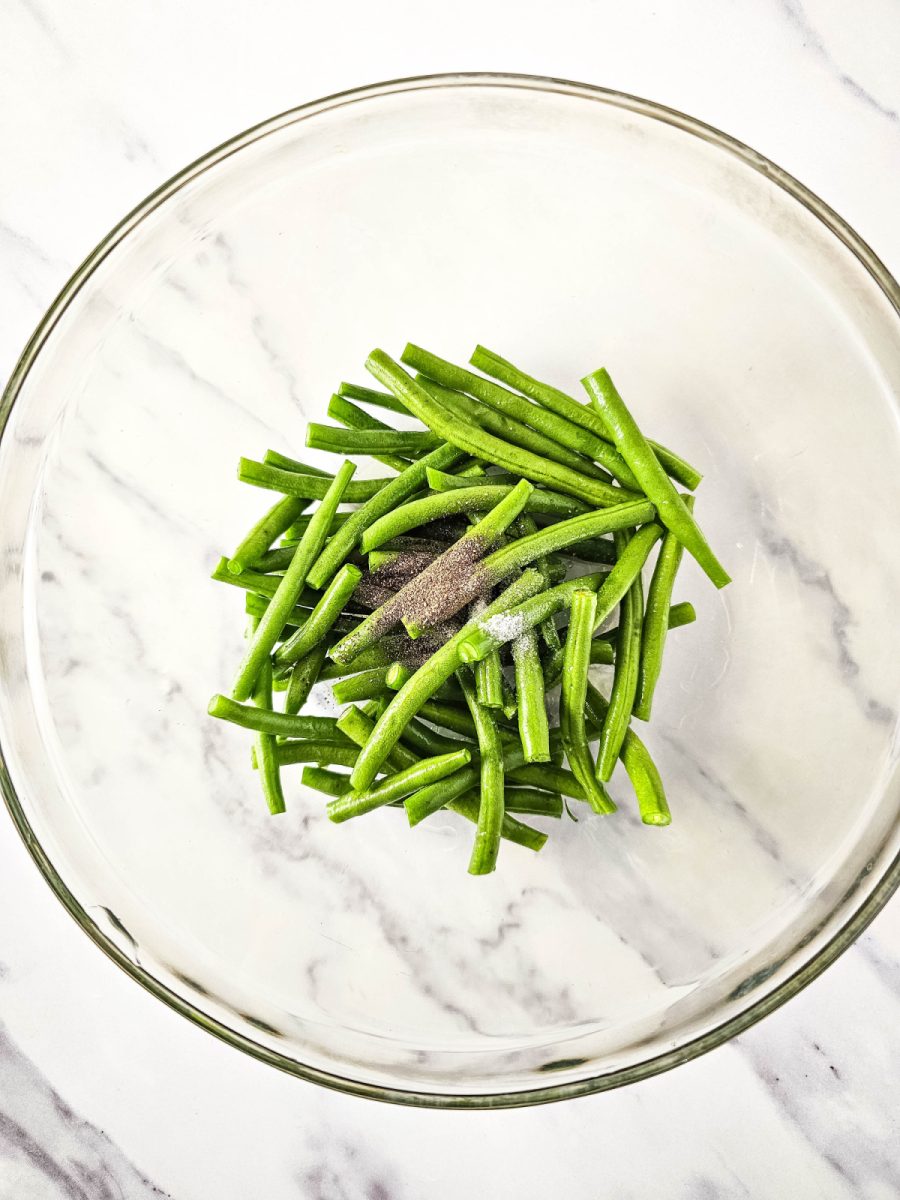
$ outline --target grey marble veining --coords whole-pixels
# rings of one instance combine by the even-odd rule
[[[562,1186],[574,1200],[665,1196],[888,1200],[897,1194],[900,932],[895,905],[814,987],[736,1042],[675,1072],[622,1092],[543,1110],[502,1114],[404,1112],[323,1092],[247,1060],[173,1016],[101,957],[59,908],[8,826],[0,843],[0,1199],[7,1200],[165,1196],[188,1200],[300,1197],[304,1200],[456,1200],[461,1194],[544,1198]],[[4,373],[65,275],[103,230],[161,179],[220,138],[288,104],[373,78],[485,63],[607,82],[672,103],[743,136],[833,201],[896,270],[896,82],[884,66],[886,50],[900,35],[896,7],[882,0],[853,18],[821,3],[775,3],[730,11],[702,2],[689,14],[638,3],[625,12],[568,0],[555,28],[541,5],[520,5],[516,48],[500,12],[464,3],[450,22],[432,13],[416,50],[378,32],[410,17],[399,1],[375,14],[360,4],[311,15],[277,2],[263,18],[241,2],[230,14],[164,2],[149,18],[103,2],[87,13],[53,0],[15,0],[0,19],[0,100],[14,117],[0,131],[4,170],[0,183],[0,349]],[[296,866],[310,867],[317,887],[344,871],[344,893],[372,913],[395,957],[396,979],[428,1020],[440,1012],[449,1030],[473,1028],[468,954],[454,952],[448,974],[422,973],[423,951],[402,924],[402,907],[346,868],[304,813],[290,842],[258,820],[249,794],[229,786],[243,740],[202,728],[201,765],[222,789],[222,828],[231,827],[267,881],[302,897]],[[887,666],[869,662],[854,596],[823,567],[821,548],[786,536],[779,513],[761,513],[747,551],[761,579],[792,580],[812,611],[824,686],[842,688],[849,708],[877,739],[894,714]],[[551,972],[528,979],[516,971],[531,919],[553,925],[570,918],[584,892],[590,845],[572,837],[572,872],[565,888],[544,888],[539,873],[501,905],[502,919],[473,928],[478,946],[518,981],[511,1008],[570,1017],[585,1008],[578,984],[554,985]],[[157,749],[185,746],[197,696],[172,676],[153,642],[161,628],[136,617],[125,590],[108,596],[106,637],[154,681],[165,716],[134,761],[85,765],[122,782]],[[702,796],[731,810],[722,838],[747,836],[773,888],[789,888],[805,866],[778,849],[776,809],[760,811],[742,778],[719,761],[685,763]],[[159,493],[141,485],[126,464],[97,455],[95,485],[136,499],[133,527],[114,532],[175,542],[205,561],[221,548],[219,530],[171,520]],[[699,932],[693,915],[665,911],[648,885],[647,903],[660,908],[660,921],[628,946],[636,970],[672,977],[684,955],[664,952],[677,942],[697,970],[721,951],[723,931]],[[290,333],[250,318],[254,354],[284,401],[284,430],[309,382],[295,368]],[[214,399],[244,403],[241,381],[223,378],[183,348],[144,339],[145,357]],[[98,585],[83,568],[91,547],[72,521],[59,520],[56,587],[87,598]],[[307,963],[326,1007],[344,986],[339,957],[357,930],[334,930],[334,946]],[[213,242],[207,250],[237,302],[248,285],[236,247]],[[94,633],[86,624],[66,654],[64,673],[89,674]],[[268,35],[269,61],[231,70],[249,28]],[[729,664],[712,662],[687,699],[686,711]],[[63,705],[57,718],[72,739],[84,728],[83,713]],[[208,667],[180,634],[172,648],[205,677]],[[180,304],[203,303],[190,281],[169,280]],[[623,851],[631,844],[627,824],[608,833],[608,847]],[[669,742],[672,762],[689,754],[688,728]],[[227,679],[236,645],[224,641],[216,668]],[[867,24],[872,32],[864,54],[850,25]],[[640,872],[639,861],[616,864],[620,883]],[[597,44],[615,75],[598,79]],[[265,444],[271,424],[260,418],[252,435]],[[321,53],[323,45],[341,46],[340,65]]]

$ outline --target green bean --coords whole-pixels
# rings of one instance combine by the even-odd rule
[[[338,678],[377,668],[387,668],[396,662],[399,654],[404,653],[410,642],[404,633],[384,637],[359,655],[345,664],[329,663],[324,666],[320,676],[323,681]]]
[[[330,650],[330,657],[337,662],[349,661],[402,621],[410,637],[417,637],[461,608],[465,602],[467,580],[464,575],[472,576],[471,565],[499,540],[503,532],[521,511],[533,489],[531,484],[523,479],[516,487],[419,575],[401,588],[360,623],[358,627]],[[460,574],[464,576],[457,591],[448,593],[442,582]]]
[[[562,796],[558,793],[549,792],[526,787],[506,786],[504,794],[504,803],[506,812],[524,815],[537,815],[558,818],[562,817],[563,805]]]
[[[650,718],[653,696],[661,671],[667,629],[672,628],[672,614],[675,610],[670,605],[675,578],[682,558],[683,545],[668,531],[663,539],[650,583],[641,639],[641,654],[634,716],[646,721]],[[693,507],[693,497],[686,497],[685,502],[689,510]]]
[[[276,451],[269,449],[264,453],[263,464],[280,469],[328,480],[332,477],[330,472],[282,454]]]
[[[479,703],[475,693],[474,681],[466,670],[459,670],[457,675],[476,729],[480,760],[479,782],[480,790],[480,807],[475,839],[469,865],[469,873],[478,875],[489,874],[495,869],[499,850],[501,828],[504,812],[504,775],[503,748],[498,731],[489,709]]]
[[[282,539],[281,547],[296,544],[301,538],[311,519],[311,515],[299,517],[286,531]],[[345,523],[353,513],[344,511],[343,513],[336,513],[332,521],[330,533],[333,533]]]
[[[411,465],[364,503],[334,535],[310,571],[309,580],[313,587],[324,587],[359,542],[364,532],[372,523],[408,498],[422,486],[429,466],[444,469],[463,458],[462,451],[445,444]]]
[[[589,430],[601,438],[611,441],[609,429],[601,414],[555,388],[539,382],[519,370],[506,360],[479,345],[469,361],[481,371],[509,385],[548,409]],[[662,445],[651,441],[650,445],[663,468],[684,487],[694,490],[702,480],[702,475],[682,458]]]
[[[549,738],[549,727],[546,709],[543,672],[538,651],[537,637],[533,630],[527,630],[513,641],[512,652],[516,681],[516,693],[518,700],[518,727],[526,762],[544,762],[550,759]]]
[[[445,643],[413,676],[393,698],[379,719],[371,737],[361,752],[352,777],[353,787],[361,790],[370,786],[379,768],[398,740],[405,725],[431,697],[439,685],[449,679],[460,665],[459,646],[474,626],[470,623]],[[537,571],[526,571],[513,583],[486,610],[486,617],[500,612],[533,594],[541,584],[541,577]]]
[[[609,482],[611,476],[592,461],[542,433],[539,429],[470,397],[463,392],[443,386],[424,373],[419,373],[414,378],[440,406],[467,421],[473,428],[482,429],[512,445],[528,451],[543,459],[558,463],[591,478]],[[535,407],[526,403],[529,408]]]
[[[332,741],[346,741],[338,728],[336,718],[310,715],[294,715],[263,708],[257,705],[241,704],[221,694],[211,697],[208,707],[209,715],[233,723],[250,730],[266,732],[273,736],[314,739],[324,739]]]
[[[589,803],[595,812],[605,814],[614,812],[616,807],[596,777],[587,736],[584,710],[588,675],[590,642],[595,622],[597,597],[593,591],[577,590],[572,595],[569,629],[566,641],[560,705],[560,718],[564,748],[572,770],[585,792]]]
[[[331,518],[347,488],[355,469],[354,463],[345,462],[331,482],[327,493],[308,528],[286,573],[280,580],[272,599],[260,621],[239,669],[232,692],[235,700],[243,700],[249,697],[262,664],[268,659],[306,582],[309,569],[324,544]],[[304,649],[311,649],[311,644]]]
[[[296,605],[289,615],[283,634],[287,637],[287,630],[302,627],[308,619],[319,598],[317,594],[305,588],[300,598],[300,604]],[[248,590],[245,594],[245,606],[248,614],[262,616],[270,602],[270,598]],[[332,633],[349,632],[359,621],[361,614],[345,613],[333,624]],[[272,577],[277,584],[278,578]]]
[[[313,789],[335,797],[343,795],[350,790],[349,775],[323,768],[312,766],[305,766],[302,773],[301,780],[304,785]]]
[[[408,723],[401,735],[401,740],[417,753],[427,756],[447,753],[459,748],[462,743],[459,739],[447,737],[438,733],[423,722],[414,719]]]
[[[505,813],[501,827],[501,838],[536,852],[540,850],[546,842],[548,836]],[[479,796],[475,790],[456,800],[448,802],[445,808],[462,816],[477,825],[480,806]]]
[[[501,609],[495,616],[489,607],[482,617],[466,626],[459,636],[459,654],[462,662],[473,663],[530,629],[570,604],[572,593],[579,589],[597,589],[603,577],[598,572],[576,578],[537,593],[516,606]]]
[[[421,789],[406,799],[404,803],[410,825],[415,825],[466,793],[469,789],[477,786],[481,789],[481,756],[479,750],[479,759],[442,780]],[[504,772],[520,767],[523,762],[523,753],[520,745],[505,743],[501,747],[501,758]]]
[[[620,602],[620,621],[615,662],[615,671],[607,715],[602,728],[597,755],[597,776],[603,782],[609,781],[618,759],[625,733],[629,725],[637,691],[644,604],[643,583],[639,572]],[[628,535],[623,531],[615,535],[621,556],[627,545]]]
[[[462,488],[488,485],[497,486],[513,486],[518,480],[519,476],[506,472],[497,472],[489,474],[482,473],[466,476],[430,469],[427,473],[428,486],[435,491],[450,491]],[[578,511],[589,511],[589,506],[581,504],[574,497],[564,497],[560,494],[561,498],[569,508],[569,512],[573,514]]]
[[[353,741],[362,749],[369,742],[378,720],[369,717],[356,707],[349,707],[337,721],[338,729]],[[403,770],[419,762],[419,757],[407,747],[396,743],[382,765],[392,770]]]
[[[275,737],[270,733],[262,730],[258,732],[255,744],[261,786],[270,814],[275,815],[285,812],[286,808],[280,776],[280,765],[277,757]],[[272,700],[272,684],[271,665],[266,661],[256,680],[253,695],[254,703],[259,706],[259,712],[271,710]]]
[[[360,569],[350,563],[345,563],[331,581],[306,623],[278,648],[274,656],[275,668],[283,668],[289,666],[307,654],[331,629],[362,577]]]
[[[581,457],[600,464],[627,488],[637,488],[636,480],[623,459],[607,440],[545,408],[539,407],[523,397],[467,369],[448,362],[413,344],[407,344],[400,360],[447,387],[467,392],[499,413],[540,433],[543,439],[577,453]]]
[[[448,703],[431,700],[421,706],[420,715],[423,719],[441,727],[467,737],[475,737],[475,730],[471,718],[467,710]]]
[[[385,680],[387,668],[374,668],[351,676],[334,684],[333,689],[334,700],[339,704],[343,704],[374,698],[384,694],[389,690]]]
[[[368,430],[389,430],[394,431],[392,427],[372,416],[361,409],[345,396],[333,394],[329,403],[327,412],[329,417],[350,428]],[[372,455],[373,459],[398,472],[404,470],[409,464],[409,458],[394,454],[379,453]]]
[[[385,682],[390,689],[397,692],[417,673],[415,669],[399,662],[393,662],[385,674]],[[451,700],[462,699],[458,683],[453,679],[449,679],[433,692],[433,698],[439,700]]]
[[[630,727],[626,733],[620,753],[620,757],[632,783],[643,823],[656,826],[664,826],[671,823],[671,814],[666,798],[661,778],[653,760],[640,738]],[[587,711],[595,723],[600,724],[604,721],[607,709],[607,702],[593,685],[588,683],[586,699]]]
[[[498,438],[481,428],[470,424],[436,402],[426,389],[413,379],[382,350],[374,350],[367,360],[367,369],[409,408],[427,426],[461,450],[537,482],[600,506],[609,506],[623,500],[623,492],[597,479],[593,479],[558,463],[549,463],[546,459]]]
[[[345,740],[339,742],[335,741],[298,739],[279,742],[276,746],[276,756],[280,766],[304,763],[330,764],[351,767],[356,763],[359,755],[358,747]]]
[[[369,526],[362,538],[361,547],[363,553],[368,553],[414,528],[455,515],[489,511],[514,491],[514,485],[482,485],[442,492],[412,501],[389,512]],[[524,509],[530,512],[553,512],[559,514],[570,514],[575,511],[570,498],[559,497],[550,492],[534,489],[529,496]],[[584,506],[578,505],[578,512],[582,511]]]
[[[381,784],[366,791],[351,791],[329,802],[327,808],[329,819],[337,823],[369,812],[400,799],[417,790],[449,775],[467,764],[471,758],[471,753],[466,747],[453,752],[421,760],[412,766],[392,774]]]
[[[524,765],[509,771],[507,777],[511,783],[557,792],[577,800],[585,801],[587,797],[585,791],[573,773],[551,763],[545,763]]]
[[[277,537],[290,527],[307,505],[307,501],[294,497],[285,497],[277,502],[251,529],[237,547],[228,562],[228,569],[237,575],[246,567],[256,566],[257,562],[268,550]]]
[[[689,509],[660,464],[604,368],[585,377],[582,382],[587,392],[600,408],[620,451],[629,463],[648,497],[654,504],[661,520],[693,556],[716,587],[721,588],[730,583],[730,577],[717,559]]]
[[[365,386],[342,382],[338,388],[338,394],[347,398],[371,404],[401,414],[408,414],[409,411],[404,404],[389,393],[382,392]]]
[[[592,664],[612,665],[615,660],[615,652],[620,629],[616,627],[603,634],[595,637],[591,643],[591,653],[590,660]],[[692,623],[696,620],[696,614],[692,604],[683,602],[670,607],[668,614],[667,629],[673,629]]]
[[[285,704],[286,713],[297,714],[306,702],[313,687],[317,682],[327,654],[327,644],[322,642],[296,663],[293,668],[289,679]]]
[[[483,707],[490,709],[502,709],[504,700],[502,683],[503,677],[499,654],[495,652],[488,655],[475,665],[475,677],[476,693],[478,701]]]
[[[311,448],[342,454],[361,454],[370,455],[380,450],[411,455],[428,452],[442,445],[442,439],[432,433],[425,431],[360,430],[344,429],[312,422],[307,425],[306,445]]]
[[[315,476],[282,469],[241,457],[237,477],[243,482],[289,495],[313,499],[323,499],[331,483],[331,477]],[[355,481],[346,491],[343,497],[344,503],[356,503],[370,500],[383,491],[394,479],[381,478]]]

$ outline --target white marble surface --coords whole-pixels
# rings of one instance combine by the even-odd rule
[[[394,1198],[472,1195],[604,1197],[889,1197],[897,1194],[898,969],[900,918],[896,904],[810,989],[741,1039],[675,1072],[624,1091],[546,1109],[494,1115],[403,1111],[334,1095],[278,1074],[218,1044],[143,993],[81,936],[48,891],[8,824],[0,827],[0,1198],[112,1196]],[[269,3],[263,25],[248,4],[63,4],[58,0],[10,0],[0,17],[0,373],[5,375],[41,312],[77,261],[123,212],[186,161],[240,128],[294,103],[372,79],[448,69],[498,68],[586,79],[653,97],[708,120],[765,152],[831,202],[898,272],[900,268],[897,85],[900,15],[889,0],[856,6],[769,0],[728,9],[716,4],[560,4],[552,20],[545,5],[490,6],[461,3],[443,18],[408,3],[343,4],[333,14]]]

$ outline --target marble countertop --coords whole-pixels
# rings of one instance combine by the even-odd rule
[[[459,1195],[532,1198],[563,1194],[572,1200],[741,1197],[887,1200],[899,1194],[900,904],[890,905],[850,950],[809,989],[737,1040],[666,1075],[624,1090],[546,1108],[492,1114],[410,1111],[341,1096],[278,1073],[217,1042],[145,994],[81,935],[43,882],[8,821],[0,820],[0,1200],[135,1198],[311,1200],[454,1200]],[[6,378],[34,325],[75,265],[120,216],[178,168],[239,129],[302,101],[372,80],[448,70],[500,69],[581,79],[644,95],[700,117],[766,153],[832,204],[898,274],[900,182],[900,12],[894,0],[868,0],[852,9],[828,0],[760,0],[739,5],[562,0],[552,9],[536,0],[509,6],[465,0],[434,13],[409,0],[317,6],[172,0],[124,5],[108,0],[8,0],[0,17],[0,373]]]

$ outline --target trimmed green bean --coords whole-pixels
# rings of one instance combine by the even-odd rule
[[[498,438],[481,428],[470,424],[436,402],[426,389],[411,377],[383,351],[375,349],[366,361],[367,369],[411,410],[425,425],[463,451],[534,481],[603,507],[618,503],[624,498],[621,490],[557,463],[549,463],[542,457]]]
[[[672,628],[672,615],[674,610],[670,605],[675,579],[683,553],[683,546],[670,531],[663,538],[649,588],[641,641],[641,654],[634,716],[646,721],[650,718],[653,696],[661,671],[667,629]],[[693,497],[686,497],[685,502],[690,511],[693,506]]]
[[[270,732],[260,731],[257,735],[255,746],[261,786],[270,814],[275,815],[285,812],[286,808],[280,776],[280,766],[277,755],[275,738]],[[259,711],[271,710],[272,700],[272,677],[270,664],[266,662],[256,678],[253,695],[254,703],[259,706]]]
[[[609,429],[601,414],[557,389],[533,379],[493,352],[479,345],[470,360],[478,369],[518,390],[538,403],[568,420],[589,430],[602,439],[611,441]],[[684,486],[694,491],[703,477],[694,467],[672,451],[656,442],[649,442],[664,470]]]
[[[518,724],[519,734],[527,763],[550,761],[549,730],[545,699],[545,687],[536,634],[533,630],[528,630],[513,640],[512,649],[518,705]]]
[[[350,563],[345,563],[331,581],[305,624],[276,650],[274,657],[275,667],[280,668],[290,666],[308,653],[331,629],[362,577],[360,569]]]
[[[263,458],[263,464],[295,473],[312,476],[327,480],[332,477],[330,472],[285,455],[271,449],[267,449]]]
[[[551,763],[545,763],[524,765],[508,771],[507,778],[512,783],[556,792],[577,800],[586,801],[587,795],[574,774],[570,771]]]
[[[423,787],[442,779],[468,764],[471,759],[471,753],[466,747],[453,752],[421,760],[407,768],[392,774],[381,784],[367,791],[351,791],[329,802],[327,808],[329,820],[338,823],[369,812],[403,798]]]
[[[609,482],[611,476],[592,461],[546,435],[537,428],[483,403],[460,391],[443,386],[425,373],[418,373],[415,378],[434,400],[445,409],[463,418],[472,426],[500,438],[511,445],[526,450],[542,458],[562,465],[589,477]]]
[[[404,350],[401,361],[449,388],[469,393],[491,409],[524,426],[540,433],[542,439],[577,453],[578,457],[599,463],[626,488],[637,489],[637,482],[622,457],[609,442],[581,426],[571,422],[550,409],[537,406],[527,399],[463,367],[457,366],[411,343]]]
[[[280,581],[272,599],[259,623],[239,669],[232,692],[235,700],[243,700],[249,697],[262,664],[267,661],[307,580],[309,568],[320,552],[325,540],[332,516],[345,493],[355,469],[354,463],[345,462],[330,483],[328,491],[307,530],[287,571]],[[310,643],[305,650],[312,648]]]
[[[282,636],[287,636],[286,630],[302,627],[309,617],[319,598],[318,594],[305,589],[300,598],[300,603],[291,611]],[[245,594],[245,607],[248,614],[262,616],[270,602],[270,598],[248,590]],[[333,624],[332,631],[336,633],[349,632],[359,621],[361,614],[345,613]]]
[[[563,743],[571,769],[584,790],[590,805],[595,812],[605,815],[614,812],[616,807],[595,775],[595,767],[588,743],[584,711],[588,676],[590,642],[595,624],[597,597],[593,591],[577,590],[572,594],[569,630],[565,646],[564,663],[560,704],[560,718]]]
[[[338,729],[362,749],[368,743],[377,723],[377,718],[368,716],[359,707],[349,707],[338,720]],[[382,765],[381,769],[398,770],[406,769],[419,761],[419,757],[406,746],[398,743],[394,746]],[[380,700],[370,702],[378,705],[379,715],[384,711]]]
[[[349,775],[323,768],[312,766],[305,766],[302,773],[301,782],[306,786],[334,797],[342,796],[350,790]]]
[[[603,634],[595,637],[591,643],[591,653],[590,660],[592,664],[612,665],[615,661],[615,653],[620,629],[616,627]],[[696,615],[693,605],[687,602],[683,602],[670,607],[668,614],[668,629],[673,629],[693,623],[696,619]]]
[[[504,701],[502,682],[503,676],[499,654],[495,652],[489,654],[482,660],[475,664],[475,677],[476,693],[478,701],[483,707],[490,709],[502,709]]]
[[[643,620],[644,600],[642,579],[639,571],[620,603],[620,620],[615,661],[615,671],[607,715],[602,728],[597,755],[597,776],[603,783],[610,779],[618,759],[625,733],[629,725],[637,691],[639,669],[641,654],[641,633]],[[623,530],[615,535],[620,555],[625,551],[629,538]]]
[[[404,803],[410,825],[413,826],[464,794],[471,788],[480,787],[481,765],[479,751],[479,759],[442,780],[420,790],[407,798]],[[504,773],[522,765],[523,761],[523,753],[520,745],[506,743],[501,746]]]
[[[730,577],[714,554],[693,515],[665,472],[604,368],[585,377],[581,382],[602,413],[618,448],[633,470],[648,498],[655,505],[660,519],[693,556],[716,587],[721,588],[730,583]]]
[[[447,737],[437,732],[422,722],[415,719],[409,722],[401,734],[401,740],[417,753],[427,756],[431,756],[443,753],[448,753],[459,748],[462,743],[459,739]]]
[[[358,385],[346,382],[341,382],[338,388],[337,394],[355,400],[375,405],[402,415],[409,412],[405,405],[389,393],[382,392],[362,385]]]
[[[656,826],[665,826],[671,823],[671,814],[658,770],[647,749],[636,733],[630,727],[626,733],[620,753],[621,759],[634,789],[643,823]],[[607,702],[593,685],[588,683],[586,700],[587,710],[593,722],[599,726],[603,723],[607,709]]]
[[[428,486],[434,490],[442,492],[486,485],[499,486],[514,486],[519,477],[508,472],[480,473],[467,476],[429,469],[427,473]],[[574,497],[561,497],[570,508],[571,513],[589,510],[589,506],[580,504]]]
[[[335,701],[339,704],[349,703],[378,697],[389,691],[385,678],[388,669],[383,667],[360,672],[334,684],[333,693]]]
[[[561,818],[563,810],[563,800],[560,794],[526,787],[506,786],[504,796],[505,811],[521,815],[534,815]]]
[[[329,403],[327,412],[329,417],[348,427],[353,429],[394,431],[392,427],[372,416],[360,408],[347,397],[337,394],[333,394]],[[372,455],[373,459],[398,472],[404,470],[409,464],[409,458],[397,454],[380,452]]]
[[[397,692],[411,679],[416,672],[414,668],[399,662],[393,662],[386,673],[385,680],[390,689]],[[433,699],[454,701],[462,698],[458,683],[452,677],[438,687],[433,694]]]
[[[288,495],[320,500],[324,498],[332,481],[330,477],[307,474],[286,470],[245,458],[239,460],[238,478],[244,482]],[[343,497],[344,503],[356,503],[369,501],[397,479],[381,478],[355,481],[347,489]]]
[[[228,562],[228,569],[238,575],[244,568],[256,566],[258,561],[265,555],[277,537],[284,533],[299,516],[307,505],[308,501],[295,497],[285,497],[277,502],[251,529],[238,545]]]
[[[256,704],[241,704],[221,694],[211,697],[208,707],[209,715],[251,730],[265,732],[275,736],[291,738],[324,739],[331,741],[346,741],[339,730],[336,718],[311,715],[295,715],[262,708]]]
[[[505,813],[501,827],[501,838],[536,852],[541,850],[547,839],[547,835]],[[477,825],[480,806],[479,796],[475,790],[457,799],[449,802],[445,807]]]
[[[431,697],[439,685],[449,679],[460,665],[459,648],[466,635],[475,627],[470,623],[441,647],[413,676],[393,698],[379,719],[371,737],[361,752],[352,777],[353,787],[361,790],[370,787],[379,768],[396,744],[405,725]],[[501,612],[531,595],[542,585],[539,572],[529,570],[525,572],[500,595],[486,610],[486,617]]]
[[[313,687],[318,679],[327,654],[327,644],[322,642],[296,663],[292,669],[288,684],[284,710],[289,714],[297,714],[306,702]]]
[[[306,445],[311,448],[342,454],[360,454],[371,455],[379,451],[413,455],[430,451],[443,444],[441,438],[427,431],[408,431],[345,429],[312,422],[307,425]]]
[[[286,530],[281,543],[282,549],[287,545],[294,545],[300,540],[311,519],[311,515],[300,517]],[[341,513],[336,513],[333,519],[330,532],[334,532],[346,522],[352,514],[350,511]]]
[[[466,670],[459,670],[457,675],[476,730],[480,759],[479,785],[480,789],[480,807],[475,839],[469,865],[469,873],[478,875],[491,873],[495,869],[499,850],[501,828],[504,812],[504,775],[503,748],[498,731],[489,709],[479,703],[475,693],[474,681]]]
[[[358,759],[359,753],[358,747],[346,740],[337,741],[298,739],[278,742],[276,746],[276,754],[279,764],[283,766],[304,763],[326,764],[352,767]]]
[[[330,580],[359,542],[364,532],[372,523],[408,498],[422,486],[429,466],[444,469],[463,458],[463,452],[452,446],[444,445],[412,464],[364,503],[333,536],[310,571],[309,581],[312,586],[321,588]]]

